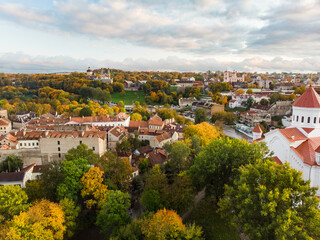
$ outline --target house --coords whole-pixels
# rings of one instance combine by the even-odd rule
[[[0,118],[0,135],[3,135],[11,131],[12,127],[11,129],[11,123],[10,121],[3,118]]]
[[[316,91],[311,86],[292,104],[292,120],[291,125],[284,129],[275,129],[265,134],[265,138],[260,141],[264,141],[273,153],[275,157],[279,159],[281,163],[288,162],[291,167],[301,172],[304,180],[310,180],[311,187],[317,187],[317,196],[320,196],[320,119],[320,97]]]
[[[267,124],[271,124],[271,115],[269,114],[262,114],[257,111],[249,111],[251,110],[243,112],[240,115],[240,122],[242,122],[248,126],[252,126],[252,127],[258,124],[259,123],[266,122]]]
[[[242,105],[240,102],[234,99],[231,99],[228,104],[229,108],[232,108],[241,107]]]
[[[156,148],[158,149],[155,149],[151,152],[150,152],[148,157],[150,164],[152,167],[157,164],[161,165],[166,163],[168,158],[168,154],[162,149],[160,148]]]
[[[163,128],[164,124],[164,123],[161,118],[162,117],[160,117],[156,114],[150,118],[148,122],[149,125],[149,129],[161,130]]]
[[[114,150],[116,149],[116,145],[117,143],[121,143],[123,138],[128,135],[128,132],[124,127],[120,126],[116,126],[112,128],[112,129],[108,131],[107,148],[109,150]]]
[[[26,183],[28,180],[32,180],[32,176],[33,170],[36,165],[35,163],[34,163],[22,169],[18,172],[1,172],[0,175],[0,186],[3,185],[17,185],[23,188],[24,188]]]
[[[172,133],[166,132],[162,134],[158,136],[157,136],[150,140],[150,146],[153,148],[161,148],[163,147],[165,143],[172,143],[178,140],[179,137],[177,132]]]
[[[196,101],[196,98],[195,97],[192,97],[188,98],[180,98],[179,101],[179,106],[181,107],[192,106],[192,103]]]

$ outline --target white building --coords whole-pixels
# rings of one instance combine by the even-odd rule
[[[292,106],[292,121],[291,125],[284,129],[276,129],[265,134],[265,139],[264,139],[270,150],[274,152],[274,157],[282,163],[287,162],[294,168],[302,172],[304,180],[310,180],[311,187],[320,187],[320,97],[312,87],[309,87],[305,93],[296,100]],[[320,190],[318,190],[316,195],[320,196]]]
[[[241,78],[240,76],[239,78],[237,72],[232,72],[232,73],[226,70],[224,73],[224,82],[234,83],[237,82],[244,82],[245,80],[245,74],[242,74]]]

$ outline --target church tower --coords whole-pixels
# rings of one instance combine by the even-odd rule
[[[316,129],[318,129],[317,133],[319,133],[320,131],[320,97],[317,92],[316,92],[312,86],[310,86],[294,103],[292,106],[292,123],[290,127],[296,127],[303,131],[308,133]]]

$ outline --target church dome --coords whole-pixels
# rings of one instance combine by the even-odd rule
[[[320,97],[313,87],[310,86],[310,87],[294,102],[293,107],[314,108],[320,108]]]

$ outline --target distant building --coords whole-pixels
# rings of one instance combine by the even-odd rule
[[[224,73],[224,82],[232,83],[239,82],[244,82],[245,80],[245,74],[242,74],[241,78],[240,76],[239,78],[237,72],[232,72],[232,73],[226,70]]]
[[[86,74],[88,76],[93,76],[94,74],[93,70],[89,67],[88,68]]]
[[[113,78],[112,80],[110,70],[109,68],[106,74],[103,74],[103,69],[101,69],[101,71],[100,76],[94,79],[94,80],[98,80],[104,82],[112,84],[113,82]]]

